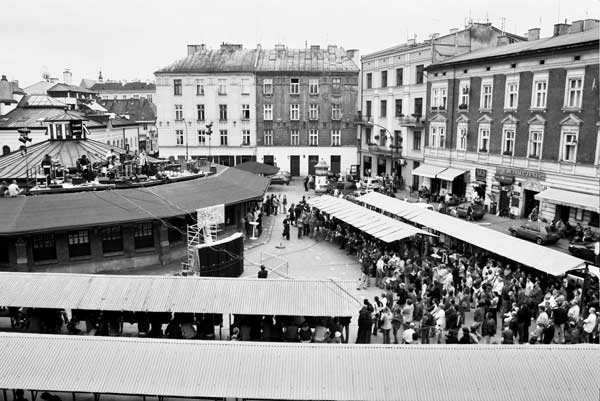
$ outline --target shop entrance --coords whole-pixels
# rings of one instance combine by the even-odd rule
[[[535,200],[535,195],[539,192],[525,189],[524,192],[524,208],[523,215],[524,217],[528,217],[532,210],[537,206],[539,206],[539,201]]]
[[[452,181],[451,192],[454,196],[463,197],[465,196],[466,189],[465,180],[465,176],[464,174],[457,177]]]
[[[382,176],[386,174],[386,159],[380,158],[378,158],[377,161],[377,174],[378,176]]]
[[[565,223],[569,222],[570,214],[570,207],[562,205],[556,205],[555,218],[559,218],[561,220]]]
[[[501,186],[500,196],[499,203],[499,211],[500,209],[501,213],[505,213],[508,214],[508,211],[510,207],[510,200],[509,196],[510,186]]]
[[[412,188],[414,191],[418,191],[419,189],[419,176],[413,174],[412,177]],[[420,162],[416,161],[413,161],[413,171],[416,169],[420,166]]]
[[[372,161],[371,163],[372,158],[369,156],[364,156],[363,159],[363,176],[370,176],[372,165]]]
[[[291,155],[290,158],[290,172],[292,176],[296,177],[300,176],[300,156],[298,155]]]

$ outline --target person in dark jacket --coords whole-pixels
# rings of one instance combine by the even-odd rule
[[[453,299],[450,303],[448,308],[445,313],[446,323],[446,329],[449,330],[457,330],[458,328],[458,314],[454,306],[454,301]]]
[[[471,344],[471,340],[469,330],[467,327],[463,327],[462,331],[462,335],[458,342],[460,344]]]
[[[268,272],[266,269],[265,265],[261,265],[260,268],[260,269],[257,275],[258,278],[267,278],[268,276]]]
[[[482,335],[485,339],[486,344],[491,344],[491,338],[496,335],[497,329],[496,321],[492,312],[488,312],[484,321],[482,325]]]
[[[511,329],[507,328],[505,328],[502,333],[502,342],[500,342],[504,345],[509,344],[514,344],[514,339],[513,332]]]
[[[283,237],[287,240],[289,241],[290,239],[290,222],[288,218],[286,217],[283,222],[283,228],[284,226],[283,233]]]
[[[529,327],[531,323],[531,313],[528,305],[525,301],[519,308],[517,312],[517,330],[519,339],[518,340],[520,344],[528,343],[529,339],[528,340],[529,334]]]
[[[457,336],[458,335],[458,331],[455,329],[450,329],[447,335],[445,343],[448,344],[458,344],[459,342],[459,340]]]
[[[358,331],[356,343],[359,344],[366,344],[370,343],[371,337],[372,314],[374,309],[367,299],[365,299],[363,308],[360,310],[358,320]]]
[[[554,323],[554,330],[553,343],[560,344],[564,344],[565,340],[564,332],[565,326],[568,320],[568,314],[567,310],[564,305],[564,299],[561,295],[557,299],[557,306],[553,309],[552,314],[552,319]]]

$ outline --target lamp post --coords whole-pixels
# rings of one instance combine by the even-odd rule
[[[208,123],[210,124],[206,124],[206,129],[207,127],[206,134],[208,137],[208,146],[209,144],[208,159],[209,163],[211,163],[211,144],[212,130],[213,122]]]
[[[19,141],[24,144],[20,147],[21,151],[25,158],[26,168],[26,189],[28,193],[29,189],[29,172],[27,147],[27,143],[33,141],[29,136],[31,131],[26,127],[24,128],[18,129],[19,135]]]
[[[369,121],[368,120],[367,124],[376,127],[380,128],[386,131],[387,136],[392,139],[392,145],[389,146],[392,150],[392,169],[394,166],[395,157],[394,154],[398,155],[402,147],[399,143],[400,139],[398,134],[392,134],[389,130],[389,129],[382,125]]]

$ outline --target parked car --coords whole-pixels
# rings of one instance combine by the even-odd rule
[[[519,226],[512,226],[508,228],[512,236],[518,237],[534,241],[539,245],[556,243],[560,237],[556,230],[551,227],[553,226],[537,221],[529,221]]]
[[[596,242],[586,242],[578,241],[570,244],[568,249],[570,253],[576,257],[593,262],[594,262],[596,257],[595,252]]]
[[[478,220],[482,219],[485,214],[485,211],[483,206],[479,204],[473,204],[469,202],[465,202],[458,205],[450,210],[450,214],[456,217],[467,218],[469,206],[472,210],[472,216],[473,220]]]
[[[283,185],[289,185],[292,178],[290,173],[285,171],[280,171],[274,175],[269,178],[271,178],[270,185],[276,185],[274,184]]]
[[[374,190],[372,191],[379,189],[382,185],[380,180],[377,178],[368,177],[364,178],[362,183],[361,188],[364,188],[369,191]]]
[[[354,182],[342,181],[338,181],[335,185],[334,189],[337,189],[341,194],[346,195],[354,192],[357,191],[357,187],[355,183]]]

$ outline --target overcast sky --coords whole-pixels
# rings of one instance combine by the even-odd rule
[[[0,73],[19,80],[22,87],[38,81],[44,71],[61,78],[64,68],[71,68],[75,84],[83,77],[95,79],[101,68],[105,79],[121,80],[152,79],[155,70],[186,55],[186,45],[204,43],[215,48],[222,42],[242,43],[246,47],[254,47],[258,42],[264,47],[271,47],[278,42],[293,48],[303,48],[306,44],[336,44],[347,49],[355,48],[364,54],[401,43],[416,34],[419,41],[425,39],[433,32],[446,33],[450,28],[462,28],[470,17],[474,21],[490,21],[500,28],[504,17],[506,31],[522,34],[532,27],[542,27],[542,36],[552,35],[552,25],[558,21],[600,17],[600,0],[415,0],[303,0],[299,1],[273,0],[199,0],[106,0],[94,1],[60,0],[2,0],[0,7]]]

